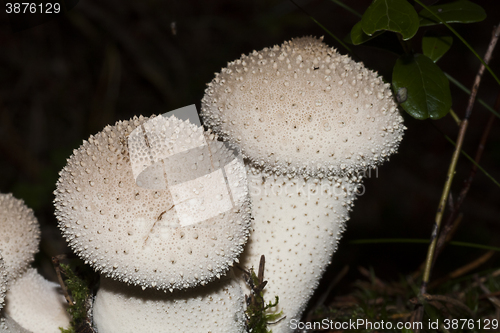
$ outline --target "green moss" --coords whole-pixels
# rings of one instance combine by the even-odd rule
[[[73,301],[73,304],[68,307],[68,312],[72,318],[70,324],[72,325],[67,329],[59,328],[62,333],[77,333],[76,328],[78,327],[87,320],[87,302],[90,296],[90,291],[88,282],[81,278],[73,271],[69,265],[60,264],[61,270],[64,276],[64,282]]]
[[[247,281],[252,290],[252,294],[247,299],[247,307],[246,314],[248,319],[246,324],[252,333],[272,333],[272,330],[268,330],[269,323],[275,322],[283,317],[283,311],[276,312],[276,307],[279,301],[279,297],[275,296],[274,302],[269,301],[267,304],[264,300],[264,288],[268,281],[263,281],[263,271],[259,271],[259,276],[257,276],[252,267],[249,272],[250,277],[249,281]],[[263,263],[260,268],[263,270]]]

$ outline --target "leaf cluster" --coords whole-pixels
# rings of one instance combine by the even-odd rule
[[[450,48],[453,43],[453,36],[440,36],[428,28],[422,41],[420,54],[411,43],[420,28],[444,24],[449,27],[448,23],[470,23],[482,21],[487,17],[483,8],[469,0],[458,0],[450,3],[434,5],[427,7],[418,1],[414,1],[425,8],[419,12],[406,0],[374,0],[370,6],[365,10],[360,21],[354,25],[346,41],[352,44],[357,45],[371,41],[371,45],[377,45],[377,39],[382,40],[381,35],[387,32],[396,34],[400,43],[401,48],[396,50],[399,56],[394,65],[392,83],[396,97],[401,107],[414,118],[422,120],[427,118],[439,119],[445,116],[451,109],[452,101],[448,78],[436,63]]]

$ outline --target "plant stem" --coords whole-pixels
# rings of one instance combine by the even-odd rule
[[[414,244],[428,244],[428,239],[396,238],[381,238],[379,239],[360,239],[349,242],[351,244],[384,244],[393,243]],[[467,247],[471,248],[488,250],[492,250],[500,253],[500,247],[496,247],[487,245],[471,243],[458,241],[450,241],[449,244],[455,246]]]
[[[354,15],[360,18],[362,18],[362,14],[359,13],[355,10],[350,7],[339,0],[330,0],[335,3],[341,7],[348,11]]]
[[[489,173],[482,167],[477,163],[476,163],[474,159],[463,150],[460,152],[474,165],[486,176],[497,186],[500,187],[500,183]],[[453,140],[443,133],[444,136],[446,140],[452,144],[454,146],[456,146],[456,144]]]
[[[459,127],[461,122],[461,120],[460,119],[453,110],[454,109],[450,109],[450,111],[449,112],[452,117],[457,124]]]
[[[452,159],[447,172],[447,177],[441,197],[438,207],[431,236],[431,240],[426,259],[426,263],[421,289],[421,294],[425,294],[427,289],[427,285],[429,281],[431,272],[431,268],[438,235],[445,207],[446,201],[448,197],[455,172],[456,166],[458,160],[468,124],[468,119],[464,119],[461,123],[456,146]]]
[[[495,118],[495,114],[491,114],[487,124],[485,128],[476,152],[475,159],[474,159],[476,163],[472,165],[469,175],[465,180],[464,184],[456,201],[451,210],[451,212],[447,220],[446,225],[451,225],[458,215],[460,211],[460,208],[463,203],[478,169],[478,165],[480,161],[490,132]],[[440,245],[439,242],[434,257],[434,263],[436,259],[442,251],[445,244],[443,241]],[[500,109],[500,94],[499,92],[495,105],[496,110]]]
[[[400,33],[396,33],[399,42],[402,47],[402,48],[406,55],[408,55],[412,53],[412,49],[411,44],[409,41],[405,41]]]
[[[437,239],[444,212],[445,205],[449,195],[457,163],[463,143],[469,120],[474,104],[477,93],[485,67],[491,58],[494,49],[500,33],[500,24],[494,31],[492,38],[485,56],[484,62],[481,66],[476,76],[475,80],[466,110],[465,116],[460,125],[456,146],[449,166],[446,180],[438,207],[431,237],[431,242],[428,249],[425,268],[420,292],[421,295],[426,294],[427,288],[431,273],[434,253],[436,247]]]
[[[460,83],[460,82],[447,73],[445,71],[445,76],[454,84],[460,89],[470,95],[471,93],[471,91]],[[496,117],[500,118],[500,114],[497,112],[489,105],[481,99],[478,99],[478,102],[489,111],[495,115]]]

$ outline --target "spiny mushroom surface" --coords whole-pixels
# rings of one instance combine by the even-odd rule
[[[37,273],[36,269],[30,268],[23,276],[14,281],[9,287],[7,294],[6,301],[5,313],[23,328],[36,333],[54,333],[59,331],[59,327],[66,328],[70,327],[70,320],[69,315],[66,310],[67,304],[58,284],[47,280]]]
[[[3,259],[2,254],[0,249],[0,311],[1,311],[4,305],[5,301],[5,297],[7,290],[7,272]]]
[[[352,177],[338,177],[318,179],[289,178],[285,176],[267,176],[255,171],[249,173],[249,183],[252,202],[252,213],[254,220],[250,239],[240,260],[244,267],[258,267],[260,255],[264,254],[266,259],[266,270],[264,276],[268,282],[265,288],[265,300],[273,300],[275,296],[279,296],[277,312],[282,311],[287,318],[268,328],[275,332],[292,332],[288,327],[290,320],[300,318],[322,275],[329,264],[345,226],[345,222],[349,219],[349,213],[356,197],[356,190],[360,179]],[[242,289],[249,291],[243,283]]]
[[[387,159],[389,155],[395,152],[402,138],[404,128],[389,86],[374,72],[324,44],[321,38],[304,37],[285,42],[281,45],[253,52],[227,64],[208,85],[202,103],[201,115],[206,126],[212,129],[224,139],[239,146],[253,165],[278,174],[302,174],[313,176],[353,173],[374,166]]]
[[[0,250],[2,253],[9,283],[24,273],[34,259],[34,256],[38,251],[40,236],[40,228],[32,210],[25,205],[23,200],[17,199],[10,194],[4,194],[0,193]]]
[[[176,291],[166,294],[160,291],[150,289],[143,291],[137,287],[130,286],[102,277],[100,288],[96,296],[93,309],[94,313],[94,322],[99,333],[125,333],[148,332],[162,333],[173,332],[198,333],[245,333],[245,321],[243,305],[244,301],[242,292],[237,282],[231,278],[223,278],[206,286],[201,286],[185,291]]]
[[[95,269],[108,277],[131,284],[165,290],[183,289],[205,284],[225,274],[242,251],[248,237],[250,218],[247,183],[243,163],[212,134],[204,132],[202,128],[171,117],[167,119],[161,116],[150,119],[141,117],[125,121],[120,121],[88,139],[68,160],[66,167],[61,171],[55,194],[56,213],[62,233],[74,251]]]

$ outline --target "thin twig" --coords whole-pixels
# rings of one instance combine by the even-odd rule
[[[500,291],[495,291],[497,292],[492,292],[484,294],[479,296],[478,299],[482,299],[491,297],[495,297],[500,296]]]
[[[442,252],[445,247],[445,245],[449,243],[453,237],[461,222],[464,214],[459,214],[454,220],[448,219],[439,235],[433,260],[432,267],[433,268],[438,256]]]
[[[471,262],[453,271],[442,278],[435,281],[429,285],[429,289],[434,288],[439,285],[447,281],[460,277],[477,268],[489,260],[495,253],[495,251],[490,250],[478,258]]]
[[[470,95],[471,91],[450,75],[449,74],[445,72],[445,76],[447,77],[449,81],[455,85],[460,89],[466,93]],[[479,99],[476,100],[485,108],[493,114],[498,118],[500,118],[500,113],[497,112],[489,105],[483,100],[479,98]]]
[[[475,80],[469,100],[464,119],[462,120],[457,140],[457,144],[449,167],[446,181],[437,211],[431,239],[431,243],[429,247],[421,290],[422,295],[426,293],[426,288],[430,277],[430,273],[433,256],[437,240],[437,236],[441,223],[447,198],[449,194],[458,159],[468,125],[468,120],[469,120],[477,93],[485,67],[481,65]],[[485,56],[485,62],[488,63],[490,59],[497,40],[500,33],[500,25],[496,28]]]
[[[491,294],[491,292],[481,281],[476,274],[475,278],[476,282],[482,291],[486,293],[487,294]],[[491,295],[487,297],[490,302],[494,304],[497,308],[500,308],[500,300],[494,296]]]
[[[431,242],[429,246],[426,261],[426,266],[424,272],[420,293],[422,295],[426,294],[427,290],[427,286],[429,282],[435,249],[436,247],[437,239],[443,216],[445,204],[449,194],[457,163],[463,143],[469,120],[474,104],[477,93],[485,67],[485,64],[489,63],[492,54],[500,33],[500,24],[494,31],[487,51],[484,60],[476,76],[465,114],[465,116],[461,123],[458,135],[457,142],[453,156],[449,166],[446,180],[438,207],[431,237]]]
[[[454,109],[450,109],[449,114],[450,112],[450,114],[457,124],[459,126],[460,126],[461,120],[460,119],[453,110]]]
[[[60,264],[60,260],[64,259],[67,257],[64,255],[58,255],[52,257],[52,262],[57,275],[58,281],[61,287],[65,298],[67,302],[70,306],[74,306],[74,302],[71,296],[68,291],[67,287],[62,277]]]
[[[476,163],[472,165],[469,175],[466,179],[462,188],[456,201],[452,206],[451,212],[440,235],[434,256],[433,265],[435,264],[437,258],[444,248],[447,242],[451,240],[451,235],[447,234],[451,225],[453,225],[454,231],[459,226],[455,224],[457,220],[461,220],[460,215],[460,209],[471,186],[473,180],[478,170],[478,166],[480,162],[485,146],[495,118],[495,117],[492,113],[485,128],[476,152],[475,158],[474,159]],[[495,105],[495,110],[500,110],[500,94],[499,92]],[[446,241],[442,240],[446,237]]]
[[[492,113],[485,128],[481,139],[476,152],[475,159],[476,164],[472,165],[468,178],[465,180],[464,185],[458,197],[451,215],[449,219],[453,219],[457,215],[458,211],[462,204],[470,188],[472,182],[478,170],[477,164],[479,164],[490,132],[494,121],[495,117]],[[495,110],[500,110],[500,94],[499,92],[495,105]]]
[[[487,177],[498,187],[500,188],[500,182],[496,180],[493,176],[482,167],[474,161],[474,159],[462,149],[461,154],[466,158],[473,164]],[[433,124],[431,123],[432,126],[439,132],[443,135],[446,140],[454,146],[456,147],[456,143]]]
[[[465,304],[458,300],[447,296],[441,295],[437,295],[423,294],[422,296],[425,301],[427,302],[431,302],[436,301],[449,304],[468,313],[471,317],[474,317],[474,312],[468,307]],[[409,301],[412,303],[417,304],[421,301],[417,298],[414,298]]]

